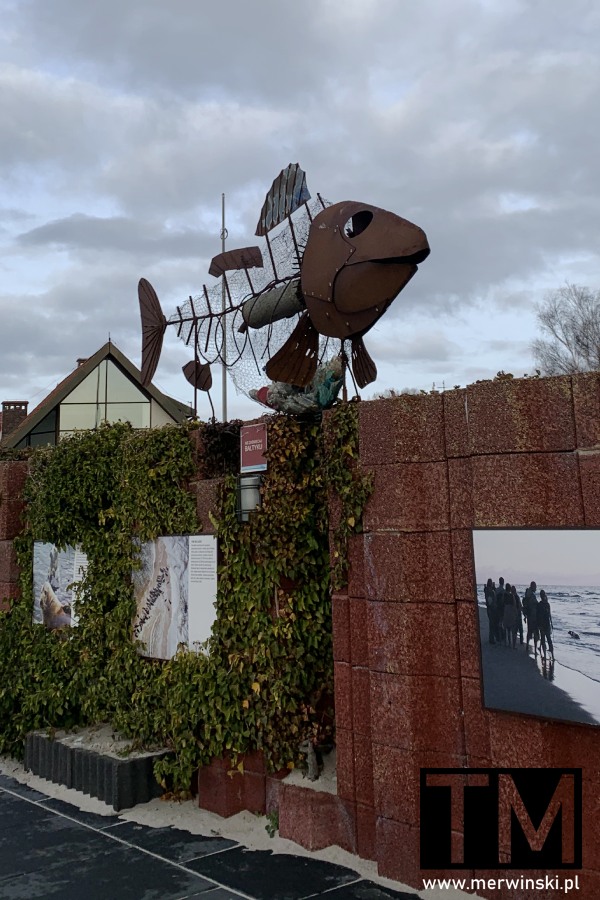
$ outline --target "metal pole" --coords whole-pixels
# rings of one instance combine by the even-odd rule
[[[223,422],[227,422],[227,343],[226,330],[227,324],[225,320],[226,299],[226,293],[224,276],[222,276],[222,331],[222,416]],[[225,242],[228,234],[225,225],[225,194],[222,192],[222,218],[221,241],[221,250],[225,253]]]
[[[198,321],[195,316],[194,327],[194,361],[195,365],[194,370],[194,419],[198,419],[198,412],[197,395],[198,391],[197,387],[199,359],[198,352]]]

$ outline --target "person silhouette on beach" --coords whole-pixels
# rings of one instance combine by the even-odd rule
[[[546,658],[546,640],[547,642],[550,655],[554,658],[553,645],[551,634],[553,630],[551,611],[546,592],[542,589],[540,592],[540,599],[537,605],[537,619],[541,649],[544,659]]]
[[[506,593],[505,590],[503,577],[499,577],[498,582],[498,586],[496,589],[496,606],[498,627],[497,628],[497,639],[499,643],[504,643],[505,636],[504,623],[504,609]]]
[[[539,639],[539,632],[537,622],[537,601],[536,592],[537,586],[535,581],[531,581],[530,585],[526,590],[523,602],[523,608],[527,621],[526,650],[528,650],[531,638],[533,638],[535,656],[537,656],[537,646]]]
[[[495,644],[497,640],[497,624],[496,595],[492,579],[488,578],[486,585],[484,587],[484,594],[488,619],[488,639],[490,644]]]
[[[507,582],[504,593],[503,623],[506,645],[515,649],[516,647],[516,635],[517,613],[515,599],[509,583]]]
[[[511,590],[515,601],[515,605],[517,613],[517,619],[516,630],[519,635],[521,646],[524,642],[523,627],[523,610],[521,601],[515,585],[511,584]]]

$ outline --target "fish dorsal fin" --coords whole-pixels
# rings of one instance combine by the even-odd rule
[[[263,267],[263,260],[260,248],[256,246],[252,246],[224,252],[213,257],[209,270],[209,274],[215,277],[222,275],[226,271],[259,267]]]
[[[296,162],[283,169],[274,181],[265,199],[260,215],[255,234],[259,236],[263,236],[290,215],[311,197],[306,184],[306,174]]]

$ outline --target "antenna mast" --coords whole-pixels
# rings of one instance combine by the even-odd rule
[[[227,346],[226,325],[224,321],[225,317],[223,315],[222,349],[222,418],[223,422],[227,422]],[[221,239],[221,252],[225,253],[225,243],[228,233],[225,224],[225,194],[222,192],[222,226],[220,235]],[[223,275],[222,284],[222,312],[225,313],[226,307],[226,302],[225,298],[226,294],[225,280]]]

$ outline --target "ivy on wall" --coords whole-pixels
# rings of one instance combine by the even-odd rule
[[[0,752],[20,756],[25,735],[34,728],[66,729],[106,721],[136,746],[167,746],[174,752],[157,763],[157,777],[176,792],[188,790],[194,770],[214,757],[230,756],[234,766],[243,752],[261,749],[271,769],[292,766],[300,760],[299,743],[308,737],[316,743],[331,740],[332,659],[328,492],[338,492],[343,514],[336,531],[335,584],[343,581],[347,536],[358,528],[369,485],[350,465],[357,454],[356,409],[350,404],[334,409],[325,441],[320,424],[278,416],[269,418],[268,468],[262,487],[262,506],[242,525],[236,519],[235,472],[238,466],[239,424],[201,427],[199,439],[185,426],[138,432],[121,423],[82,433],[33,454],[26,491],[28,522],[26,533],[16,542],[22,574],[21,596],[0,619]],[[226,472],[216,515],[220,557],[216,620],[207,656],[183,650],[165,662],[142,658],[131,636],[135,608],[131,578],[138,543],[161,535],[199,532],[191,483],[197,468],[193,447],[198,443],[203,449],[200,471],[206,476]],[[51,632],[31,622],[33,541],[81,545],[90,563],[80,590],[79,625],[66,632]]]

